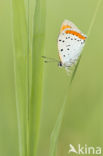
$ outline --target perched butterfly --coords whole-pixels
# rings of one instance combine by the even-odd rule
[[[72,65],[76,63],[77,60],[80,55],[83,48],[84,47],[86,38],[87,38],[86,35],[83,34],[72,22],[68,20],[64,20],[64,22],[63,22],[61,27],[60,32],[58,39],[58,47],[60,62],[59,60],[59,66],[64,67],[67,69],[72,66]],[[50,62],[55,61],[57,61],[58,63],[58,60],[51,58],[43,57],[49,59]],[[46,61],[44,62],[49,62],[47,61]]]
[[[64,21],[61,27],[60,32],[58,39],[58,45],[59,55],[60,61],[59,65],[62,66],[66,67],[70,67],[74,64],[75,64],[78,58],[79,57],[84,46],[85,45],[86,35],[83,34],[71,21],[65,20]]]

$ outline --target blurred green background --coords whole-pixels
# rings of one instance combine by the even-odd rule
[[[103,2],[99,9],[94,26],[93,27],[90,35],[86,43],[86,45],[83,51],[83,55],[81,60],[74,80],[72,84],[71,90],[67,93],[66,91],[69,79],[64,69],[58,68],[57,64],[45,64],[44,67],[43,92],[43,97],[41,119],[41,123],[40,136],[38,148],[38,156],[48,156],[49,147],[50,141],[50,136],[59,112],[64,100],[65,94],[68,94],[68,99],[64,118],[59,139],[58,144],[57,152],[57,156],[67,156],[70,143],[76,146],[80,143],[83,147],[86,143],[89,146],[99,146],[103,147],[103,70],[102,72],[103,64],[103,30],[102,32],[103,24]],[[0,1],[0,124],[0,156],[18,156],[18,139],[17,126],[16,107],[15,100],[14,83],[13,60],[12,32],[11,11],[11,1],[9,0],[4,1]],[[74,22],[83,32],[83,33],[87,33],[92,18],[95,11],[98,0],[47,0],[46,32],[45,51],[46,56],[58,58],[57,41],[58,36],[60,27],[64,19],[68,19]],[[35,0],[29,1],[30,5],[30,30],[32,30],[32,21],[34,9]],[[28,4],[26,0],[25,0],[26,7]]]

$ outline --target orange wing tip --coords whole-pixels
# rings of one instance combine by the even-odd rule
[[[71,28],[71,26],[67,25],[63,25],[60,30],[61,33],[63,30],[67,28]]]
[[[80,38],[81,39],[85,40],[87,37],[82,35],[79,33],[74,31],[68,30],[66,30],[65,33],[67,34],[71,34],[76,36]]]

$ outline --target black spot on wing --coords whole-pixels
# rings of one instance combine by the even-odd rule
[[[85,40],[81,41],[81,44],[84,44],[85,42]]]

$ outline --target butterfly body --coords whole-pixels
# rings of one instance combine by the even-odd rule
[[[60,62],[62,66],[66,67],[70,67],[74,64],[75,64],[78,58],[79,57],[84,46],[85,45],[86,35],[83,34],[71,21],[65,20],[62,25],[61,28],[60,33],[58,39],[58,47]]]

